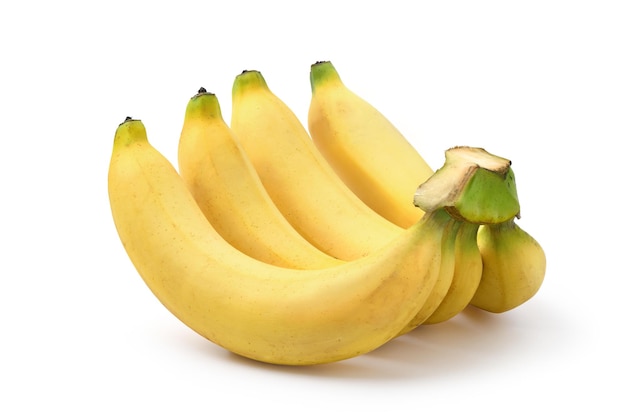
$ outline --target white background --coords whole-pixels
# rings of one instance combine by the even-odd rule
[[[623,415],[624,341],[624,223],[622,146],[626,137],[626,9],[621,1],[488,1],[280,2],[276,1],[58,2],[12,2],[0,6],[0,119],[3,253],[1,267],[0,415],[253,415],[351,415],[364,412],[404,415],[456,415],[467,412],[483,415]],[[308,68],[316,60],[331,60],[348,86],[387,114],[435,168],[442,163],[444,149],[457,145],[479,146],[513,161],[522,208],[520,225],[540,242],[548,255],[548,269],[543,287],[532,300],[512,312],[494,316],[474,309],[444,324],[421,328],[362,357],[324,366],[300,368],[270,366],[236,357],[196,335],[166,311],[142,282],[129,261],[116,234],[108,206],[106,176],[114,131],[126,115],[144,120],[151,142],[173,161],[186,101],[202,86],[218,95],[226,121],[230,116],[230,90],[234,77],[244,69],[260,69],[272,89],[305,121],[310,94]]]

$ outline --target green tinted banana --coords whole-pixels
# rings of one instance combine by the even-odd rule
[[[453,221],[447,211],[442,209],[428,213],[417,223],[368,256],[330,268],[301,270],[279,267],[261,262],[235,249],[211,226],[173,165],[149,143],[144,125],[138,120],[128,119],[116,129],[108,174],[108,192],[113,220],[123,246],[138,272],[153,293],[171,313],[196,332],[224,348],[242,356],[269,363],[295,365],[320,364],[349,358],[371,351],[396,336],[423,306],[439,276],[442,245]]]
[[[470,303],[479,308],[495,313],[500,313],[513,309],[526,302],[536,294],[543,282],[546,270],[546,258],[544,250],[536,240],[519,226],[514,219],[503,223],[490,225],[479,228],[478,237],[478,243],[484,266],[482,278],[473,298]]]
[[[215,95],[203,89],[188,101],[178,148],[178,166],[180,174],[205,215],[216,230],[233,246],[252,257],[271,264],[299,269],[321,268],[343,263],[318,249],[300,235],[285,218],[269,196],[255,170],[232,131],[223,119],[219,102]]]

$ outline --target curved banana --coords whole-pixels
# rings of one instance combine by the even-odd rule
[[[402,134],[378,109],[346,87],[332,63],[328,61],[313,63],[310,72],[310,79],[312,94],[308,114],[308,130],[315,145],[339,176],[350,188],[359,197],[382,216],[402,227],[408,227],[416,222],[424,212],[415,209],[411,197],[420,184],[433,175],[433,170],[415,150],[412,145]]]
[[[232,93],[231,127],[258,173],[264,186],[279,209],[298,232],[319,249],[342,260],[353,260],[367,255],[394,239],[404,229],[389,222],[366,205],[343,183],[316,148],[303,125],[291,109],[270,90],[260,71],[244,71],[235,78]],[[404,196],[410,201],[414,190]]]
[[[474,306],[493,313],[501,313],[517,307],[527,301],[536,294],[543,282],[546,270],[546,258],[544,250],[536,240],[519,226],[514,219],[504,223],[484,226],[480,228],[477,238],[484,265],[484,269],[481,281],[470,304]]]
[[[453,221],[444,209],[430,213],[375,253],[361,259],[326,269],[300,270],[278,267],[261,262],[244,254],[225,241],[209,223],[173,165],[149,143],[144,125],[139,120],[127,119],[116,130],[108,174],[108,191],[112,215],[120,240],[138,272],[150,289],[169,311],[196,332],[224,348],[242,356],[269,363],[295,365],[319,364],[345,359],[371,351],[394,337],[422,307],[438,277],[440,267],[442,242]]]
[[[278,209],[263,186],[259,177],[230,128],[223,119],[219,102],[215,95],[202,89],[188,101],[178,148],[178,164],[179,172],[203,212],[211,224],[228,242],[241,251],[261,261],[275,265],[299,269],[311,269],[329,267],[343,262],[321,251],[305,239],[295,230]]]

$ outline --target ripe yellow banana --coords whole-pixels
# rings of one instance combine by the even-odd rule
[[[456,239],[459,229],[462,225],[462,222],[455,220],[451,227],[450,237],[444,240],[442,246],[442,255],[438,279],[430,293],[428,298],[422,307],[406,326],[399,332],[398,336],[408,333],[422,324],[425,324],[429,319],[439,308],[441,304],[447,297],[455,275],[456,261],[455,245]]]
[[[343,260],[353,260],[367,255],[394,239],[404,229],[389,222],[366,205],[343,183],[316,148],[303,125],[291,109],[270,90],[260,71],[244,71],[235,78],[232,93],[231,127],[258,173],[264,186],[279,209],[298,232],[314,245],[326,253]],[[404,196],[410,201],[414,189]]]
[[[279,267],[258,261],[235,249],[211,226],[173,165],[149,143],[144,125],[140,120],[127,119],[116,130],[108,174],[108,191],[113,220],[122,243],[139,274],[153,293],[171,313],[196,332],[226,349],[243,356],[268,363],[298,365],[325,363],[345,359],[371,351],[397,335],[423,306],[439,275],[442,245],[453,221],[445,209],[433,211],[371,255],[330,268],[301,270]]]
[[[481,255],[477,243],[477,233],[480,225],[464,222],[460,224],[459,229],[456,235],[455,250],[455,263],[453,277],[447,292],[435,311],[422,323],[425,324],[434,324],[446,321],[452,318],[465,309],[469,304],[474,296],[482,277],[482,269],[483,267]]]
[[[485,226],[480,228],[477,238],[484,265],[484,269],[481,281],[471,302],[473,306],[495,313],[501,313],[517,307],[527,301],[536,294],[543,282],[546,269],[546,258],[544,250],[536,240],[519,226],[514,219],[503,223]]]
[[[321,251],[305,239],[295,230],[278,209],[263,186],[259,177],[232,131],[223,119],[219,102],[215,95],[203,89],[188,101],[178,148],[178,166],[180,174],[200,207],[211,224],[228,242],[241,251],[261,261],[275,265],[299,269],[309,269],[329,267],[343,262]]]
[[[346,87],[332,63],[328,61],[314,63],[311,67],[310,78],[312,93],[308,115],[308,129],[313,142],[342,180],[349,186],[351,190],[378,213],[401,227],[408,227],[416,222],[424,212],[415,209],[411,197],[420,184],[432,175],[433,171],[421,156],[416,153],[412,145],[402,134],[378,109]]]

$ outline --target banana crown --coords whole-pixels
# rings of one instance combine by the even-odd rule
[[[445,207],[453,217],[463,221],[480,224],[502,223],[515,217],[519,217],[520,209],[514,175],[511,166],[510,160],[494,155],[481,148],[458,146],[447,150],[445,154],[445,164],[415,191],[414,204],[426,211],[430,211],[436,208]],[[435,188],[446,192],[433,192]]]

